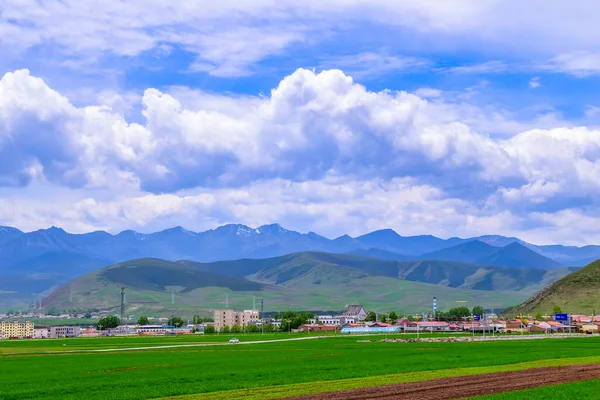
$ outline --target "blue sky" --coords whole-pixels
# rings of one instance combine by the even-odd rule
[[[332,237],[390,227],[404,235],[433,234],[444,237],[489,234],[515,235],[535,243],[600,244],[598,204],[600,163],[600,29],[594,17],[600,9],[595,2],[463,0],[429,2],[345,0],[320,1],[186,2],[173,5],[153,0],[130,3],[107,1],[100,6],[68,0],[0,1],[0,185],[0,223],[30,230],[56,225],[71,231],[136,229],[145,232],[180,225],[193,230],[209,229],[224,223],[239,222],[254,226],[277,222],[290,229],[318,232]]]

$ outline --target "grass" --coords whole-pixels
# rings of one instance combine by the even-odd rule
[[[127,285],[127,315],[165,316],[176,315],[189,317],[203,312],[197,308],[200,303],[205,311],[216,308],[224,308],[227,293],[230,307],[238,309],[249,309],[259,298],[264,298],[265,308],[270,311],[301,310],[344,310],[347,304],[360,300],[366,309],[382,312],[411,313],[431,310],[431,297],[437,296],[440,308],[449,309],[457,305],[457,301],[467,301],[470,305],[479,304],[486,308],[504,309],[526,299],[531,291],[469,290],[407,280],[397,279],[398,267],[397,262],[318,253],[301,253],[272,259],[227,261],[211,264],[182,264],[153,259],[133,260],[86,274],[57,290],[44,301],[45,307],[59,310],[101,308],[118,308],[120,299],[120,286]],[[232,276],[220,278],[202,270],[204,268],[216,273],[226,272]],[[259,284],[241,280],[246,274],[263,282]],[[171,303],[171,286],[175,286],[175,304]],[[468,265],[466,270],[479,269]],[[453,263],[430,261],[429,263]],[[523,273],[520,268],[515,273]]]
[[[525,399],[530,400],[546,399],[559,400],[586,399],[591,399],[598,398],[600,391],[600,380],[589,380],[591,381],[577,382],[564,384],[544,386],[536,388],[511,392],[507,392],[498,394],[471,398],[473,400],[496,400],[500,399],[505,400],[521,400]]]
[[[592,363],[600,362],[600,357],[585,357],[581,358],[554,360],[542,360],[530,362],[496,366],[447,369],[399,374],[377,376],[373,377],[314,382],[279,386],[265,387],[257,389],[246,389],[188,395],[168,398],[179,400],[217,400],[240,399],[259,400],[276,399],[288,396],[292,393],[297,396],[331,392],[386,385],[425,381],[436,379],[501,372],[518,371],[535,368]]]
[[[521,304],[506,311],[508,313],[515,315],[522,312],[527,313],[531,313],[540,312],[544,313],[551,312],[554,306],[559,305],[563,312],[572,313],[590,314],[594,313],[600,300],[600,295],[597,290],[598,284],[600,281],[600,259],[575,272],[555,282]]]
[[[0,399],[64,398],[69,399],[142,399],[196,394],[197,398],[228,398],[238,392],[248,398],[249,389],[255,398],[265,398],[283,388],[300,393],[304,390],[331,390],[374,385],[449,376],[520,369],[551,365],[600,362],[600,338],[470,343],[357,343],[357,337],[336,337],[303,341],[245,345],[195,347],[107,353],[64,353],[62,349],[91,349],[200,343],[227,339],[234,335],[222,336],[206,336],[127,338],[9,341],[0,342]],[[285,334],[249,335],[242,340],[259,340],[265,338],[288,338]],[[61,353],[44,353],[57,350]]]

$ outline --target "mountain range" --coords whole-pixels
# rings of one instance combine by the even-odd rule
[[[197,309],[200,303],[203,308],[224,307],[225,293],[231,306],[249,307],[252,298],[264,298],[269,310],[288,309],[308,309],[316,307],[339,309],[349,302],[358,301],[376,309],[407,312],[428,310],[432,296],[438,296],[441,306],[449,308],[465,301],[498,308],[514,304],[549,283],[573,271],[565,267],[549,270],[503,267],[482,267],[445,261],[392,261],[338,254],[314,252],[302,252],[283,256],[264,259],[247,259],[206,263],[187,261],[175,262],[152,258],[130,260],[97,270],[80,277],[57,289],[43,301],[44,308],[62,310],[68,309],[105,308],[116,310],[121,286],[127,286],[128,312],[164,315],[175,312],[185,315]]]
[[[470,265],[486,269],[490,267],[510,267],[527,269],[548,270],[582,266],[600,257],[600,246],[577,247],[556,245],[542,246],[531,244],[517,238],[492,235],[469,238],[455,238],[444,239],[429,235],[413,236],[402,236],[390,229],[379,230],[357,237],[345,235],[330,240],[313,232],[301,233],[285,229],[278,224],[266,225],[254,228],[239,224],[230,224],[202,232],[196,232],[177,227],[149,234],[128,230],[114,235],[103,231],[80,234],[72,234],[56,227],[26,233],[11,227],[0,227],[0,294],[9,292],[29,296],[47,292],[73,279],[108,265],[139,258],[155,258],[171,261],[186,260],[203,263],[248,259],[267,259],[302,252],[315,252],[350,255],[358,259],[374,259],[411,262],[440,261]]]

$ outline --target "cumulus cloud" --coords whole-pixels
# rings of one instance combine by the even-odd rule
[[[319,179],[329,175],[387,179],[398,177],[416,177],[448,190],[454,190],[457,174],[463,179],[496,184],[523,185],[540,180],[558,181],[573,188],[598,185],[592,180],[599,167],[600,137],[596,131],[584,128],[537,129],[520,133],[508,140],[495,140],[460,119],[470,114],[442,101],[432,102],[406,92],[370,92],[337,69],[318,73],[300,69],[280,82],[268,98],[243,98],[186,93],[182,90],[182,99],[155,89],[147,89],[142,98],[144,123],[128,123],[122,114],[107,106],[75,107],[39,79],[24,71],[6,74],[0,82],[3,101],[0,105],[3,127],[1,154],[3,184],[27,184],[27,169],[38,164],[47,180],[71,186],[103,185],[115,178],[124,178],[151,192],[174,192],[183,188],[206,187],[236,187],[255,180],[280,178],[295,181]]]
[[[121,199],[79,195],[62,219],[87,221],[85,226],[98,225],[100,220],[115,226],[150,226],[154,220],[174,222],[193,215],[200,224],[213,225],[215,221],[202,222],[202,215],[222,215],[218,222],[242,221],[256,226],[269,220],[307,221],[328,231],[341,219],[374,229],[387,224],[406,227],[403,233],[448,232],[434,225],[443,219],[445,226],[464,224],[464,233],[476,231],[470,221],[489,232],[507,232],[522,223],[523,213],[542,209],[551,215],[575,204],[586,205],[600,194],[600,132],[587,127],[530,129],[505,139],[495,138],[473,127],[472,113],[467,106],[444,102],[444,96],[428,100],[408,92],[371,92],[338,69],[316,73],[301,68],[281,81],[268,97],[214,95],[179,87],[167,92],[148,88],[141,97],[142,117],[138,124],[126,121],[124,108],[110,96],[104,97],[110,105],[76,106],[26,70],[6,74],[0,81],[0,186],[52,185],[95,191],[133,193]],[[5,201],[3,222],[26,214],[18,211],[21,205]],[[382,204],[372,219],[370,204]]]

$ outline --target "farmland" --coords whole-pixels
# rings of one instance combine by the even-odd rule
[[[600,338],[462,343],[413,343],[359,342],[357,337],[337,337],[246,345],[223,345],[230,335],[200,337],[116,338],[10,341],[0,342],[0,399],[68,398],[111,399],[125,398],[142,399],[185,395],[189,399],[269,398],[316,393],[381,385],[487,373],[513,371],[561,365],[600,363]],[[301,335],[270,334],[239,337],[244,341],[253,341],[295,338]],[[133,347],[153,347],[143,351],[89,352],[96,350],[122,349]],[[163,348],[168,345],[198,345],[198,347]]]

